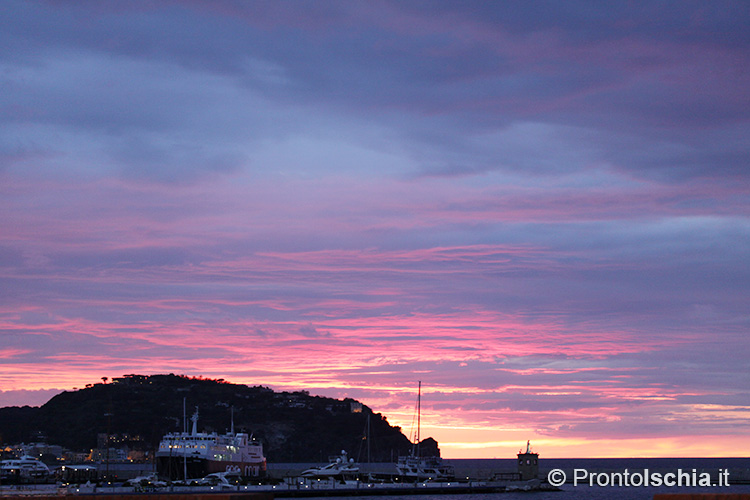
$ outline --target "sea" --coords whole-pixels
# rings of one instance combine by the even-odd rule
[[[515,499],[532,500],[651,500],[657,493],[742,493],[750,495],[750,458],[624,458],[602,459],[545,459],[540,456],[540,478],[546,478],[550,472],[556,469],[564,472],[568,481],[560,486],[561,491],[521,491],[484,494],[432,494],[388,496],[378,496],[378,500],[511,500]],[[457,477],[485,478],[501,472],[515,472],[517,468],[515,459],[447,459],[443,461],[454,466]],[[636,486],[646,474],[653,480],[655,474],[669,482],[674,481],[674,486]],[[701,479],[705,473],[709,474],[713,486],[694,486],[683,483]],[[628,486],[618,484],[628,471]],[[583,477],[585,470],[586,478],[573,485],[574,476]],[[681,474],[682,486],[676,483]],[[722,485],[718,486],[720,476],[722,476]],[[364,470],[369,464],[360,464]],[[728,485],[724,485],[724,479],[728,479]],[[350,497],[338,497],[346,500]],[[351,497],[359,500],[363,497]]]
[[[660,493],[717,493],[713,491],[697,489],[692,490],[676,491],[672,489],[654,488],[650,487],[641,489],[619,488],[597,489],[563,488],[562,491],[550,492],[541,491],[537,492],[505,492],[486,494],[455,494],[381,496],[373,497],[379,500],[631,500],[652,500],[655,494]],[[729,491],[722,491],[722,493],[750,493],[750,486],[746,486],[744,489],[731,487]],[[335,497],[339,500],[361,500],[368,497]]]
[[[652,499],[656,493],[750,493],[750,458],[623,458],[601,459],[546,459],[539,457],[540,478],[546,478],[550,472],[557,469],[565,473],[568,481],[560,486],[561,492],[509,492],[491,495],[457,495],[453,498],[443,498],[443,500],[478,500],[523,498],[527,500],[603,500]],[[488,460],[484,459],[468,460],[445,460],[455,466],[456,472],[473,472],[480,475],[489,470],[514,471],[517,462],[513,459]],[[645,474],[653,477],[657,473],[662,479],[667,474],[675,474],[674,483],[681,471],[683,483],[692,481],[693,477],[699,480],[704,472],[710,475],[713,486],[674,485],[670,486],[635,486]],[[633,480],[628,482],[629,486],[618,486],[619,481],[624,482],[625,470]],[[582,478],[577,484],[572,484],[575,474]],[[720,474],[722,476],[722,486],[718,486]],[[724,479],[728,479],[729,486],[723,485]],[[670,476],[669,483],[674,479]]]

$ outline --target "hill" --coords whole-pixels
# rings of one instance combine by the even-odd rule
[[[412,445],[399,427],[390,425],[385,417],[353,399],[340,400],[310,395],[307,391],[289,392],[276,392],[266,387],[234,384],[221,380],[194,378],[171,374],[146,376],[133,374],[114,379],[111,383],[91,384],[84,389],[62,392],[40,407],[0,407],[0,441],[8,444],[43,440],[72,450],[83,451],[104,446],[99,436],[111,435],[110,442],[125,443],[133,449],[154,450],[164,433],[183,430],[183,400],[189,417],[198,406],[200,414],[199,430],[222,433],[229,429],[233,411],[235,430],[251,433],[264,444],[265,454],[270,462],[320,462],[344,449],[364,462],[366,455],[365,431],[369,415],[371,461],[389,461],[394,457],[408,453]],[[427,437],[420,448],[425,455],[438,454],[437,442]]]

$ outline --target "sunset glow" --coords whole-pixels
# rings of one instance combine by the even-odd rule
[[[0,82],[0,406],[41,405],[56,393],[126,374],[174,373],[359,400],[409,433],[418,381],[423,385],[422,437],[433,436],[447,458],[511,458],[529,438],[545,457],[746,456],[750,447],[750,92],[750,11],[745,3],[615,5],[595,7],[588,3],[404,2],[197,2],[3,2],[0,6]]]

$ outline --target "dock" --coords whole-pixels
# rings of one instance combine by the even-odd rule
[[[355,481],[343,483],[335,481],[302,481],[294,483],[244,485],[196,486],[172,486],[153,488],[141,488],[129,486],[106,486],[82,485],[60,488],[50,485],[12,489],[4,488],[0,491],[0,499],[17,499],[21,497],[33,497],[37,499],[58,499],[63,496],[94,497],[98,500],[142,500],[145,496],[150,500],[271,500],[278,498],[355,496],[467,494],[468,493],[496,493],[508,491],[527,491],[557,489],[535,482],[468,481],[400,483],[370,483]]]

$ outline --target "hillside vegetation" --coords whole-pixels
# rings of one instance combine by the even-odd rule
[[[170,374],[166,375],[127,375],[107,383],[93,384],[84,389],[62,392],[40,407],[14,407],[0,408],[0,442],[9,443],[31,442],[42,440],[76,451],[86,451],[97,447],[97,437],[102,434],[113,436],[111,446],[125,444],[134,449],[154,450],[164,433],[183,430],[183,400],[186,406],[188,419],[198,406],[200,417],[197,430],[223,433],[230,429],[233,408],[235,431],[251,433],[263,443],[269,462],[318,462],[345,449],[350,456],[361,461],[366,461],[366,420],[369,415],[370,452],[372,461],[386,461],[409,452],[411,444],[399,427],[391,426],[381,414],[352,399],[339,400],[311,395],[307,392],[275,392],[267,387],[232,384],[221,380],[202,379]],[[436,442],[428,437],[420,447],[424,455],[440,454]]]

